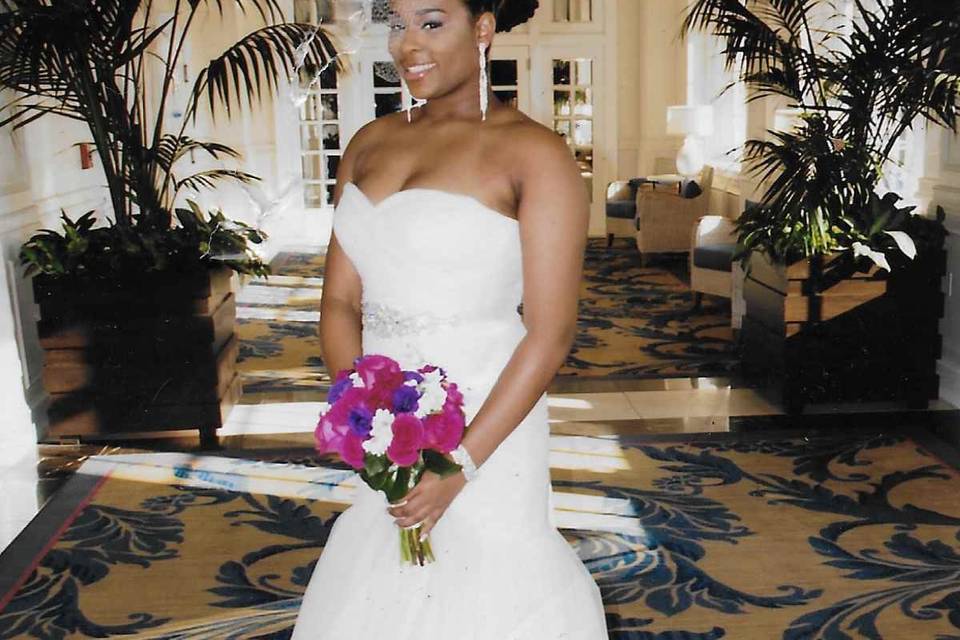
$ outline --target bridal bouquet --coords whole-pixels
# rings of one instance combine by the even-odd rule
[[[355,360],[354,369],[339,371],[328,395],[329,408],[322,413],[315,431],[316,448],[319,453],[336,453],[348,464],[358,471],[361,478],[372,488],[384,492],[390,503],[401,500],[419,481],[426,470],[445,476],[458,472],[461,467],[443,456],[459,446],[465,427],[462,396],[456,384],[447,380],[445,372],[437,366],[427,365],[414,371],[402,370],[396,361],[383,355],[367,355]],[[421,565],[434,559],[428,537],[421,541],[419,527],[400,530],[401,555],[404,561]]]

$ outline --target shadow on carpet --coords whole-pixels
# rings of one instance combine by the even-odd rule
[[[960,475],[903,434],[839,435],[789,439],[706,439],[671,443],[633,436],[551,436],[555,522],[602,589],[611,638],[619,640],[750,638],[956,638],[960,633]],[[356,478],[348,469],[180,454],[93,457],[0,557],[0,638],[113,637],[132,634],[152,638],[287,638],[303,592],[333,524],[349,503]]]

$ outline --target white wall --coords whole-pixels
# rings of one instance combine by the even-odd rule
[[[940,397],[960,407],[960,139],[940,127],[929,127],[926,134],[925,178],[921,180],[920,202],[928,203],[928,214],[932,216],[938,206],[942,206],[947,214],[945,225],[950,234],[946,240],[948,256],[948,273],[943,285],[945,293],[945,313],[940,325],[943,338],[943,354],[938,367],[941,380]]]

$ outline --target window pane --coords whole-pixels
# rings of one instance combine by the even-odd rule
[[[324,203],[323,195],[324,191],[323,185],[317,184],[310,184],[305,185],[304,196],[304,203],[306,207],[321,207]]]
[[[592,116],[592,89],[579,89],[574,92],[575,108],[575,114],[579,115]]]
[[[491,60],[490,65],[490,80],[492,86],[496,86],[509,85],[514,86],[518,84],[517,60]]]
[[[400,93],[383,93],[381,94],[375,94],[375,115],[378,117],[391,113],[397,112],[401,110],[402,106]]]
[[[518,95],[516,90],[498,90],[493,93],[505,104],[513,108],[518,108]]]
[[[570,138],[570,124],[571,124],[569,120],[554,120],[554,130],[558,133],[563,137],[569,142]]]
[[[592,0],[554,0],[554,22],[588,22],[592,21]]]
[[[315,94],[311,93],[307,95],[300,108],[300,116],[301,120],[317,120],[317,98]]]
[[[334,198],[335,184],[329,184],[325,186],[326,198],[326,202],[331,204],[334,202]]]
[[[576,145],[581,146],[588,146],[592,145],[593,141],[592,121],[588,120],[576,120],[574,128],[574,140]]]
[[[374,87],[389,87],[400,88],[400,78],[396,68],[393,62],[377,61],[373,63],[373,79]]]
[[[569,116],[571,114],[570,105],[570,95],[568,91],[554,91],[554,114],[557,115]]]
[[[338,89],[338,80],[336,64],[330,63],[325,66],[320,74],[320,79],[319,83],[321,88],[328,89]]]
[[[327,172],[325,177],[328,179],[335,179],[340,159],[340,155],[329,155],[326,159]]]
[[[302,156],[302,164],[303,178],[306,180],[318,180],[323,179],[322,170],[322,165],[323,157],[319,154],[312,155],[306,155]]]
[[[338,98],[337,94],[329,93],[325,93],[320,96],[321,106],[321,113],[324,120],[333,120],[338,119]]]
[[[592,85],[592,60],[588,59],[579,59],[574,61],[575,62],[576,76],[574,83],[580,85]]]
[[[340,149],[339,131],[339,127],[336,125],[323,125],[323,149]]]
[[[306,151],[317,151],[321,149],[320,127],[316,125],[301,125],[301,150]]]
[[[553,60],[553,81],[555,85],[566,85],[570,84],[570,65],[569,61],[563,60]]]

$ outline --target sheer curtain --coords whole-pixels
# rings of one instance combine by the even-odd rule
[[[707,163],[726,173],[738,173],[740,169],[740,152],[746,137],[747,122],[746,89],[742,82],[737,82],[736,73],[725,69],[722,54],[722,43],[717,37],[701,32],[690,32],[687,37],[687,103],[694,105],[712,105],[714,109],[714,135],[702,141]]]

